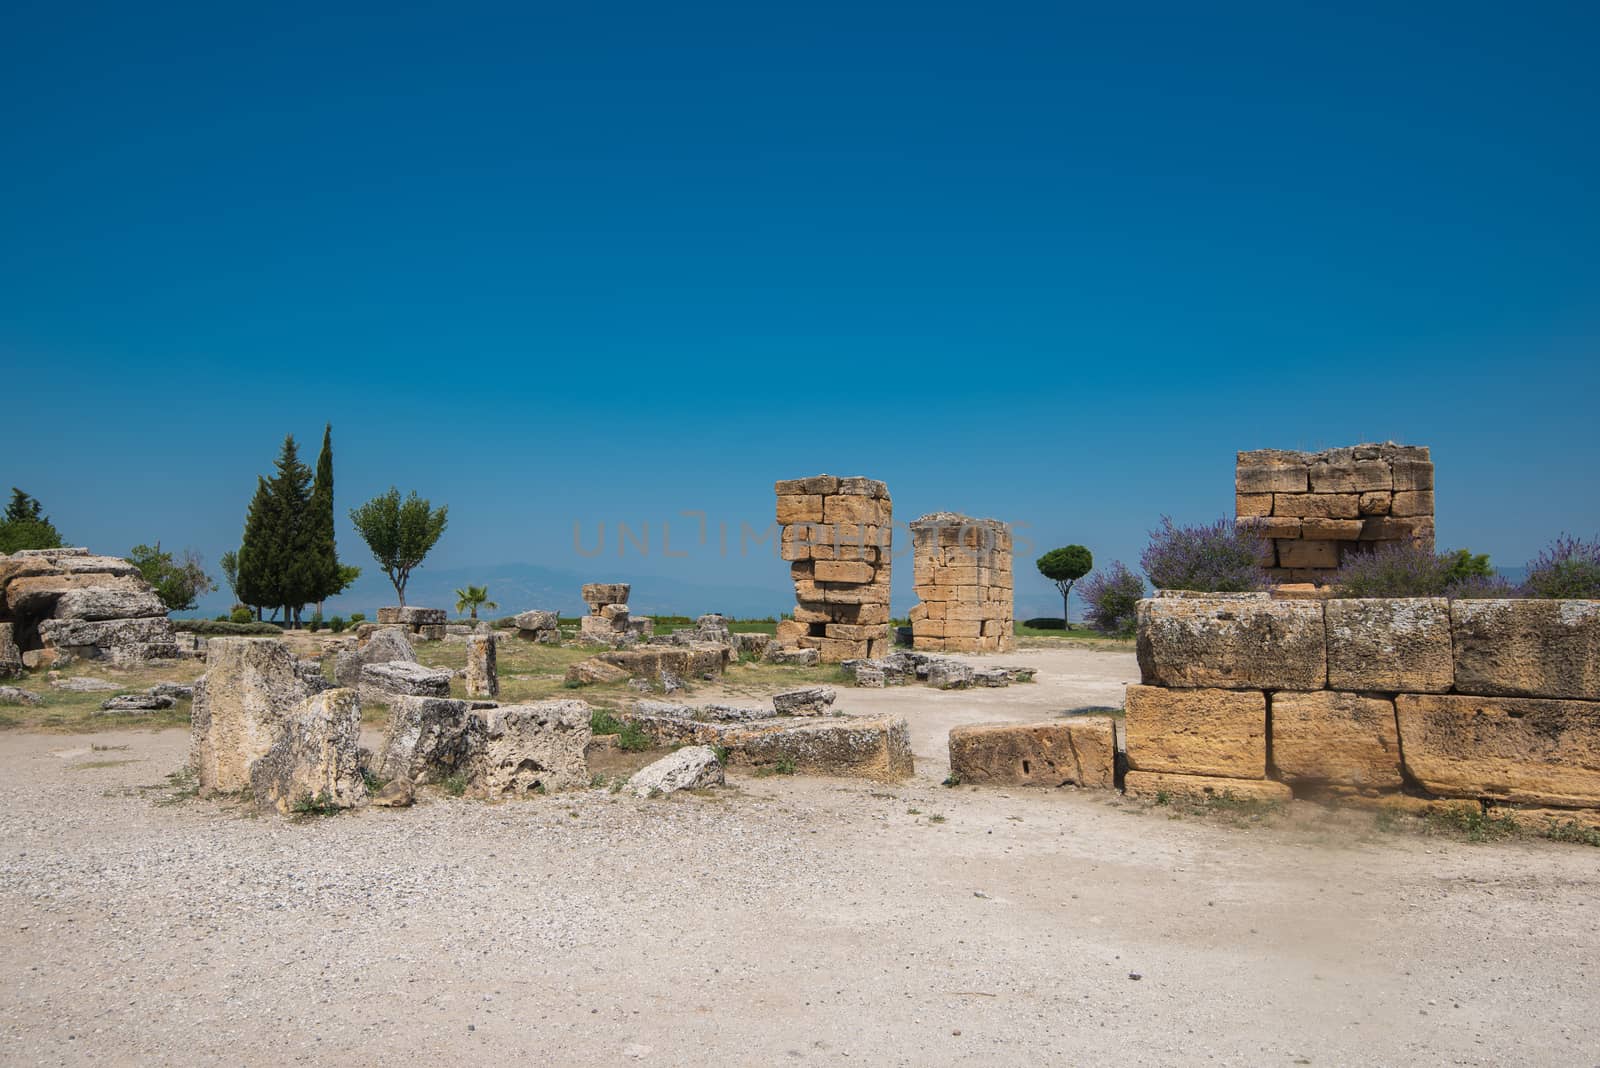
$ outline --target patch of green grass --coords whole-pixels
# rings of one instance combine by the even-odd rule
[[[715,746],[712,750],[717,761],[720,765],[727,766],[731,751],[728,746]]]
[[[949,788],[958,787],[961,783],[960,776],[952,772],[940,785]]]
[[[1014,633],[1019,637],[1048,639],[1054,642],[1086,642],[1115,646],[1132,644],[1133,635],[1106,635],[1081,623],[1074,623],[1070,630],[1036,628],[1027,626],[1020,621],[1015,624]]]
[[[1167,791],[1158,791],[1156,795],[1154,803],[1158,806],[1170,806],[1171,798]]]
[[[440,786],[443,792],[449,796],[456,797],[462,797],[466,792],[468,784],[466,773],[458,771],[440,780]]]
[[[1511,816],[1491,817],[1481,811],[1454,808],[1441,812],[1429,812],[1424,819],[1428,833],[1464,836],[1468,841],[1481,842],[1501,840],[1515,834],[1518,829],[1517,821]]]
[[[632,752],[641,752],[649,750],[653,745],[653,738],[638,724],[620,719],[608,709],[592,709],[591,716],[591,732],[595,735],[616,735],[619,749]]]
[[[391,780],[381,777],[371,769],[363,768],[362,775],[368,794],[374,794],[382,790]]]
[[[304,819],[325,817],[337,814],[340,810],[329,793],[324,791],[314,796],[305,796],[292,803],[291,812],[296,819]]]
[[[1542,836],[1553,841],[1587,845],[1600,847],[1600,829],[1585,826],[1573,820],[1547,823],[1542,832]]]
[[[906,810],[908,815],[916,816],[922,814],[922,809],[911,807]]]
[[[166,792],[154,802],[163,807],[179,804],[198,797],[199,791],[198,779],[193,769],[186,766],[166,775],[164,783],[140,788],[141,793]]]
[[[942,824],[947,822],[947,817],[940,814],[933,814],[928,816],[928,820],[930,824]]]
[[[792,758],[785,756],[772,763],[758,767],[755,773],[757,777],[768,777],[776,775],[794,775],[797,770],[796,763]]]

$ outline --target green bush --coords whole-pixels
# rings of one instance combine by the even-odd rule
[[[247,624],[255,622],[255,617],[249,608],[242,606],[234,607],[226,621],[238,624]],[[219,617],[219,622],[224,621]]]
[[[282,628],[275,624],[262,622],[235,623],[201,619],[181,619],[172,621],[173,630],[207,636],[275,636],[282,634]]]
[[[221,623],[231,622],[230,616],[227,614],[220,614],[214,618],[214,621]]]
[[[1022,623],[1024,627],[1043,630],[1066,630],[1065,620],[1057,617],[1039,617],[1026,620]]]
[[[353,627],[365,622],[367,617],[361,612],[353,612],[349,618],[349,624]]]
[[[336,615],[329,619],[328,624],[330,631],[335,634],[342,633],[346,628],[346,622],[342,616]]]

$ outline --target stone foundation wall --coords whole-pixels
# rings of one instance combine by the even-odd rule
[[[1309,796],[1400,807],[1529,806],[1539,818],[1595,818],[1582,810],[1600,808],[1600,601],[1392,599],[1283,600],[1263,594],[1165,594],[1138,606],[1138,654],[1142,684],[1128,687],[1126,706],[1127,790],[1131,795],[1217,795],[1266,798]]]
[[[949,512],[926,515],[910,523],[913,545],[914,586],[920,602],[910,610],[914,649],[947,652],[1006,652],[1014,647],[1012,540],[1007,525],[993,519],[977,519]]]
[[[1389,444],[1365,444],[1310,453],[1268,449],[1237,453],[1236,475],[1236,521],[1260,528],[1269,540],[1269,558],[1263,561],[1275,582],[1316,582],[1338,567],[1344,555],[1389,543],[1410,543],[1432,549],[1434,542],[1433,468],[1428,447]]]
[[[777,645],[787,648],[816,649],[822,662],[879,657],[889,652],[889,614],[892,531],[892,502],[884,482],[864,478],[823,475],[776,482],[776,517],[780,530],[780,554],[789,562],[797,600],[793,620],[778,624]]]

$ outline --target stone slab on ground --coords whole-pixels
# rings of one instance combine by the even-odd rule
[[[649,645],[601,653],[590,659],[624,670],[626,677],[650,679],[659,678],[663,672],[683,678],[713,678],[722,674],[730,660],[731,650],[727,645],[697,642],[686,646],[668,645]],[[582,673],[573,671],[580,665],[575,664],[568,668],[567,681],[583,682]]]
[[[707,746],[687,746],[640,769],[627,781],[626,788],[637,796],[646,797],[668,795],[686,789],[704,789],[725,784],[725,772],[713,749]]]
[[[1434,794],[1562,807],[1600,807],[1600,702],[1514,697],[1399,694],[1395,701],[1405,770]]]
[[[1267,726],[1267,700],[1263,692],[1216,689],[1169,689],[1144,685],[1128,685],[1126,692],[1125,727],[1129,768],[1145,771],[1258,779],[1266,776]]]
[[[638,725],[660,746],[703,745],[728,749],[727,764],[760,767],[791,765],[797,772],[898,782],[914,773],[908,726],[904,718],[833,717],[807,722],[788,717],[751,722],[721,722],[624,712],[621,717]]]
[[[1019,785],[1057,787],[1067,785],[1103,789],[1115,788],[1116,752],[1113,720],[1106,716],[1085,716],[1034,724],[991,724],[958,726],[949,732],[950,773],[963,785]]]
[[[382,703],[400,695],[448,697],[450,692],[451,671],[431,668],[414,662],[396,661],[395,662],[367,664],[362,668],[360,689],[364,697]]]
[[[1307,691],[1323,688],[1327,681],[1323,601],[1275,600],[1266,594],[1209,594],[1160,597],[1139,601],[1137,655],[1144,684],[1187,688],[1286,689]]]
[[[774,709],[779,715],[800,716],[830,715],[838,693],[832,686],[811,686],[783,692],[774,695],[772,699]]]

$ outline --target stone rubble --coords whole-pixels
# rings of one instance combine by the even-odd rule
[[[687,746],[641,769],[628,780],[625,789],[639,797],[653,797],[669,795],[682,790],[705,789],[725,784],[725,772],[713,749],[706,746]]]

